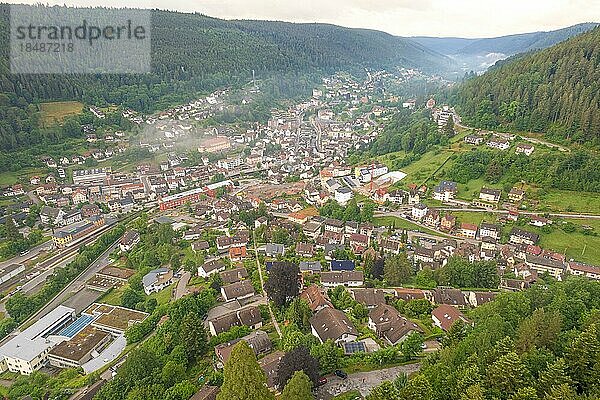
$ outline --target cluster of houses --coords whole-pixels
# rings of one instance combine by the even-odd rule
[[[479,131],[479,132],[467,135],[463,139],[464,143],[475,146],[478,146],[484,144],[490,148],[503,151],[510,149],[515,138],[515,136],[510,134]],[[532,144],[520,142],[515,147],[515,154],[522,154],[529,156],[534,153],[535,148]]]

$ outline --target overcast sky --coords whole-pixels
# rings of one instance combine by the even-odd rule
[[[600,22],[600,0],[297,0],[293,1],[283,0],[44,0],[48,4],[90,5],[147,7],[191,12],[200,12],[210,16],[231,19],[254,19],[281,20],[295,22],[325,22],[351,27],[372,28],[403,36],[425,35],[430,36],[486,37],[543,30],[552,30],[583,22]],[[40,0],[7,0],[11,3],[34,3]]]

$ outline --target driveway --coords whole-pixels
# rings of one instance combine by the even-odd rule
[[[401,374],[411,374],[419,370],[420,363],[413,364],[403,365],[379,370],[349,374],[348,378],[343,380],[335,376],[327,376],[328,382],[324,385],[318,388],[316,392],[316,400],[328,400],[340,394],[353,390],[358,390],[364,398],[374,387],[387,380],[393,380]]]
[[[185,271],[182,275],[177,284],[175,292],[175,300],[177,300],[185,296],[189,293],[187,287],[187,285],[191,277],[191,276],[190,272]]]

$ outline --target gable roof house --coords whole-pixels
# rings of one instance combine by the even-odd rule
[[[312,257],[314,254],[314,248],[313,244],[309,243],[298,243],[296,246],[296,254],[303,257]]]
[[[267,243],[265,247],[265,255],[268,257],[274,257],[283,256],[285,253],[285,247],[283,244]]]
[[[251,297],[255,294],[254,289],[251,282],[247,280],[237,282],[221,287],[221,293],[226,302],[233,300],[240,300]]]
[[[144,292],[148,295],[155,292],[158,292],[169,286],[173,281],[173,272],[170,268],[163,267],[151,271],[142,278],[142,283],[144,288]]]
[[[224,284],[229,284],[237,282],[247,278],[249,276],[247,271],[245,267],[238,267],[236,268],[219,272],[220,277]]]
[[[362,271],[332,271],[330,272],[325,272],[321,273],[321,282],[323,286],[328,287],[334,287],[342,285],[348,287],[358,287],[364,285],[364,276]]]
[[[299,268],[302,273],[319,273],[322,271],[322,267],[320,261],[301,261],[299,264]]]
[[[432,292],[432,299],[429,300],[436,304],[443,304],[462,307],[466,306],[467,302],[465,294],[459,289],[452,288],[446,287],[436,287]]]
[[[355,262],[352,260],[332,260],[330,263],[331,271],[353,271],[355,268]]]
[[[447,332],[456,321],[461,320],[466,323],[470,325],[470,321],[456,308],[448,305],[441,305],[434,309],[431,314],[434,325],[440,328]]]
[[[385,304],[386,302],[384,291],[380,289],[368,288],[363,289],[352,289],[351,294],[355,301],[364,305],[370,308],[376,307],[381,304]]]
[[[422,329],[416,324],[404,317],[392,306],[385,304],[380,304],[369,312],[369,316],[368,325],[371,330],[375,331],[378,336],[386,340],[391,345],[395,345],[401,342],[413,333],[423,333]]]
[[[235,326],[247,326],[253,329],[259,329],[262,325],[262,317],[258,306],[252,306],[244,308],[228,313],[224,314],[209,320],[208,321],[209,332],[214,336],[227,331]]]
[[[217,345],[214,349],[219,362],[218,367],[222,368],[228,360],[235,345],[241,341],[245,341],[254,352],[257,357],[272,350],[272,344],[267,333],[263,331],[259,330],[251,333],[239,339],[235,339],[231,341]]]
[[[313,312],[317,312],[326,307],[333,307],[327,296],[321,288],[315,284],[313,284],[301,292],[300,298],[306,301]]]
[[[331,340],[337,344],[352,342],[356,340],[359,334],[357,330],[344,312],[330,307],[325,307],[316,313],[310,320],[312,334],[319,339],[321,343]]]
[[[128,230],[122,237],[120,241],[119,248],[120,246],[121,251],[125,252],[131,250],[136,244],[140,242],[140,236],[138,232],[134,230]]]
[[[207,278],[212,274],[224,271],[226,267],[225,263],[221,259],[217,259],[206,262],[198,268],[198,274],[200,277]]]

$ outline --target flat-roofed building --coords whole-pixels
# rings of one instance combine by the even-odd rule
[[[104,184],[107,178],[111,172],[111,168],[99,168],[95,169],[77,170],[73,171],[73,183],[76,185],[100,185]]]
[[[133,310],[127,308],[105,304],[95,303],[81,313],[87,315],[94,316],[95,320],[90,324],[92,326],[115,335],[120,335],[124,333],[127,328],[146,319],[149,314],[144,312]]]
[[[75,368],[79,367],[92,358],[94,353],[99,353],[104,346],[111,340],[111,336],[108,332],[102,331],[91,326],[87,326],[70,340],[61,342],[49,352],[49,361],[51,365],[61,368]]]
[[[4,344],[0,349],[0,370],[8,370],[12,372],[28,375],[46,365],[48,361],[48,355],[51,349],[68,337],[55,335],[64,327],[74,320],[75,316],[75,310],[61,305],[56,308],[41,318],[32,325]]]

